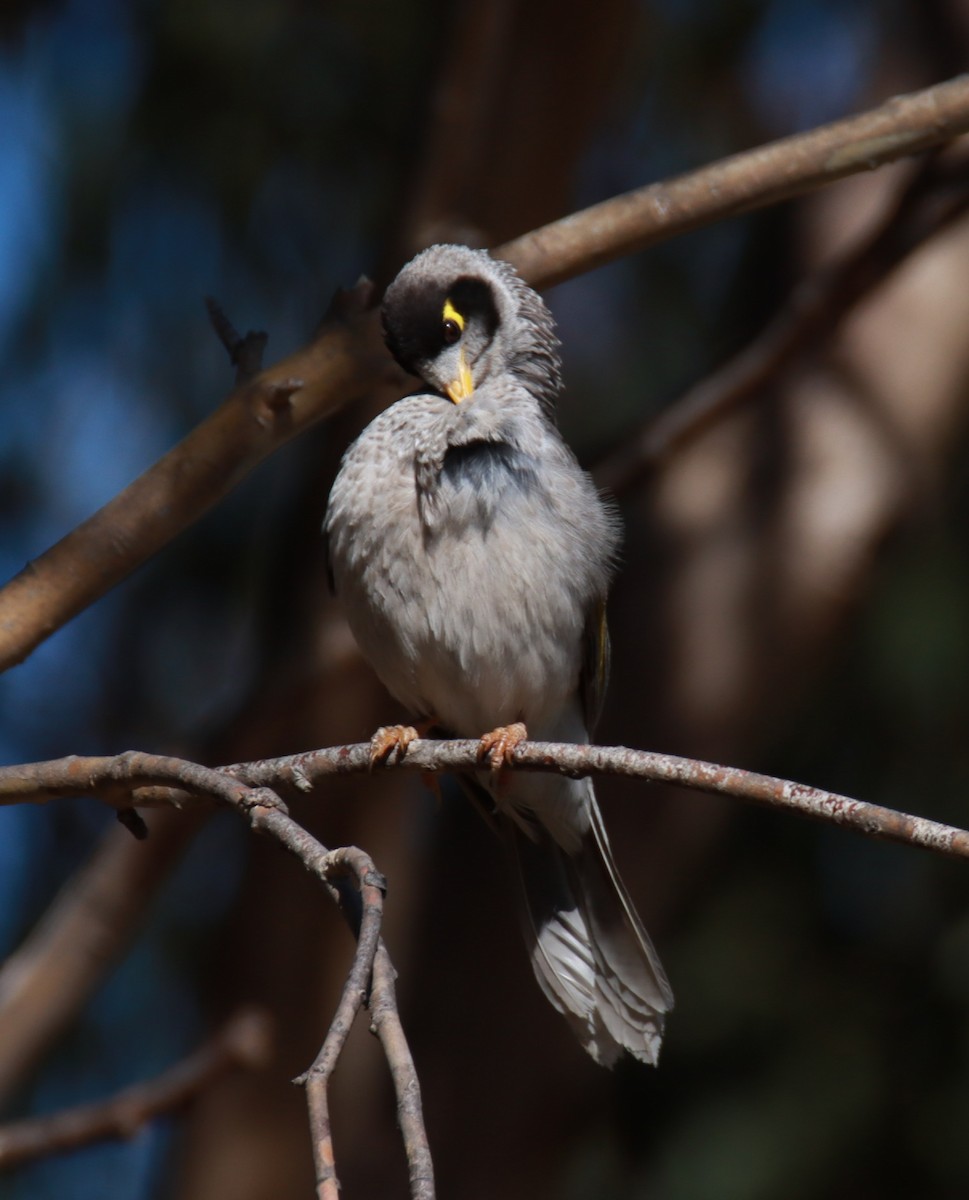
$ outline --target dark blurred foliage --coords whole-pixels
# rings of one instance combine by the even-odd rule
[[[665,800],[667,819],[654,825],[648,790],[604,786],[625,869],[642,893],[678,998],[660,1071],[599,1072],[585,1061],[528,977],[495,852],[472,816],[450,802],[435,812],[410,788],[407,853],[426,865],[436,844],[469,847],[432,874],[446,902],[416,885],[401,987],[446,1196],[495,1196],[492,1171],[520,1172],[522,1196],[658,1197],[668,1200],[964,1195],[969,1184],[969,917],[966,867],[789,818],[679,794]],[[233,7],[210,0],[18,0],[0,13],[0,565],[6,578],[107,500],[211,410],[231,383],[229,366],[206,321],[202,296],[215,294],[238,325],[268,329],[273,359],[306,341],[335,287],[381,269],[402,235],[395,222],[412,182],[459,7],[419,0],[251,0]],[[958,469],[960,439],[924,502],[880,534],[878,559],[857,577],[802,670],[695,723],[669,702],[657,580],[683,555],[645,488],[627,504],[627,571],[616,592],[616,681],[602,739],[719,757],[957,823],[966,824],[969,568],[967,472]],[[258,714],[261,683],[297,678],[322,577],[313,543],[334,459],[349,434],[342,418],[267,462],[216,511],[0,681],[0,751],[7,762],[138,747],[208,759],[305,749],[307,719],[281,701],[267,731]],[[573,208],[946,77],[965,56],[969,18],[956,0],[648,0],[603,8],[623,19],[622,43],[563,206]],[[567,357],[563,427],[588,463],[755,334],[809,262],[794,206],[716,226],[562,286],[552,296]],[[39,1112],[102,1094],[159,1070],[196,1044],[227,997],[223,965],[244,941],[237,903],[254,852],[242,826],[224,815],[207,825],[164,891],[141,938],[18,1100],[17,1112]],[[0,948],[16,946],[109,821],[93,802],[37,809],[0,809]],[[129,1142],[38,1165],[0,1184],[0,1196],[180,1196],[180,1138],[167,1122]],[[307,886],[304,913],[244,944],[256,980],[324,905]],[[447,972],[441,961],[494,926],[509,959]],[[641,880],[634,830],[645,823],[661,841],[655,888]],[[764,521],[780,488],[764,453],[747,504]],[[383,1093],[354,1119],[384,1121],[380,1154],[394,1143],[389,1101]],[[328,844],[338,844],[346,809],[329,826],[323,800],[313,820]],[[360,741],[393,709],[380,705],[346,736]],[[347,1144],[369,1145],[366,1124],[341,1131]],[[705,831],[682,858],[676,851],[689,825]]]

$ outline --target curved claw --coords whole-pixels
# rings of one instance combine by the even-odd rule
[[[413,726],[401,725],[381,726],[372,736],[370,742],[370,769],[378,765],[400,762],[404,758],[409,744],[420,737],[418,729]]]
[[[482,736],[479,746],[479,759],[487,758],[492,773],[497,775],[510,760],[514,749],[528,738],[526,726],[523,722],[516,722],[507,726],[499,727]]]

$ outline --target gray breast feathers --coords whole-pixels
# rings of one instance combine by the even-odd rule
[[[456,531],[460,528],[476,528],[483,533],[490,532],[501,513],[510,514],[508,510],[548,503],[538,464],[530,454],[507,442],[481,439],[450,446],[432,477],[430,472],[418,472],[418,486],[422,515],[430,532],[443,522]]]

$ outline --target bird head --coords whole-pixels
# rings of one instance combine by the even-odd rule
[[[458,405],[473,402],[475,392],[484,384],[507,374],[538,400],[549,417],[554,417],[554,403],[561,386],[560,362],[552,317],[540,296],[525,284],[509,264],[493,259],[487,252],[456,245],[434,245],[420,254],[402,269],[385,294],[382,315],[387,345],[399,364]]]

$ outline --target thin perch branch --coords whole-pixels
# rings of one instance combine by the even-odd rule
[[[0,804],[45,802],[68,795],[95,794],[114,805],[184,804],[184,794],[170,790],[118,795],[117,777],[131,771],[132,778],[177,787],[182,776],[197,790],[203,773],[222,777],[225,783],[209,793],[246,809],[254,827],[270,831],[309,863],[308,852],[285,839],[310,838],[286,814],[273,789],[291,787],[307,792],[326,777],[372,771],[370,742],[316,750],[213,770],[179,760],[157,758],[167,767],[151,767],[155,756],[131,753],[113,758],[69,758],[0,769]],[[916,846],[953,857],[969,858],[969,831],[799,783],[723,765],[642,750],[563,743],[523,742],[513,751],[507,768],[574,775],[621,775],[726,796],[848,827],[868,836]],[[479,741],[470,739],[440,740],[418,739],[410,743],[402,759],[377,768],[429,772],[481,770]],[[269,808],[256,803],[259,795],[274,797]],[[332,878],[324,871],[318,872],[332,886]]]
[[[516,747],[507,765],[513,769],[550,771],[571,776],[617,775],[727,796],[767,807],[793,811],[813,819],[844,826],[871,837],[919,847],[957,858],[969,858],[969,831],[788,780],[718,764],[642,750],[563,743],[523,742]],[[225,768],[254,784],[270,778],[277,787],[286,784],[307,789],[328,776],[364,772],[370,768],[370,743],[362,743]],[[437,741],[418,739],[408,745],[402,763],[386,763],[381,769],[401,768],[429,772],[480,769],[478,740]],[[3,773],[0,769],[0,797],[3,793]]]
[[[262,460],[297,433],[386,381],[400,380],[381,344],[375,311],[371,310],[328,324],[310,344],[236,388],[207,420],[97,513],[24,568],[0,592],[0,671],[22,661],[45,639],[142,564],[223,497]],[[664,183],[655,183],[564,218],[500,247],[495,253],[513,262],[528,282],[541,289],[709,222],[777,202],[843,177],[938,145],[969,129],[969,77],[961,76],[926,90],[896,98],[865,113],[724,160]]]
[[[330,852],[290,818],[275,791],[287,786],[306,791],[328,776],[371,771],[370,742],[216,769],[180,760],[133,752],[110,758],[69,758],[0,769],[0,803],[43,802],[73,794],[95,794],[119,808],[146,801],[183,806],[190,798],[183,789],[231,804],[245,814],[254,829],[273,835],[329,887],[358,936],[358,947],[335,1018],[315,1062],[304,1078],[307,1088],[319,1200],[337,1200],[339,1193],[328,1108],[328,1083],[348,1030],[370,986],[373,1021],[391,1070],[398,1102],[398,1115],[408,1161],[412,1198],[434,1200],[434,1183],[416,1073],[397,1013],[393,971],[379,936],[383,881],[366,855],[352,847]],[[867,835],[930,849],[953,857],[969,858],[969,835],[967,831],[786,780],[721,765],[621,747],[524,742],[511,753],[508,769],[552,771],[568,775],[615,774],[733,797],[852,828]],[[409,744],[401,758],[380,769],[481,771],[479,740],[434,741],[419,738]],[[144,786],[148,791],[133,796],[130,789]]]

